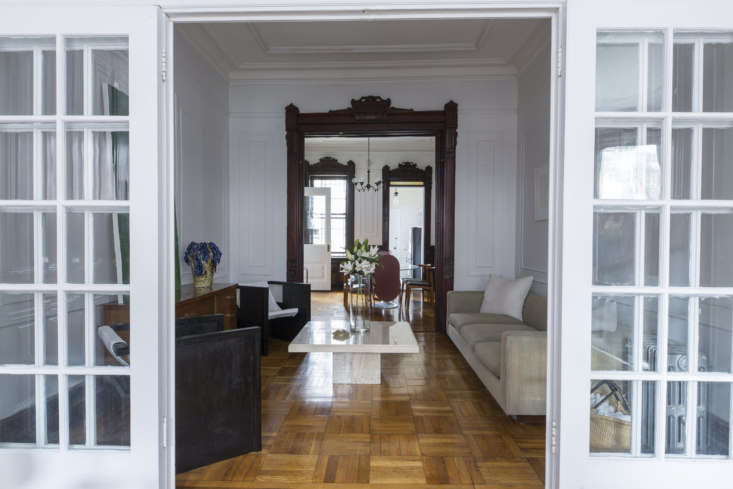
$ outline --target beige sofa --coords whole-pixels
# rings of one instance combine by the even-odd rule
[[[483,291],[450,291],[447,297],[447,329],[448,335],[507,415],[544,415],[546,411],[546,383],[547,303],[544,297],[529,293],[523,307],[523,321],[504,315],[481,313],[480,309],[483,298]]]

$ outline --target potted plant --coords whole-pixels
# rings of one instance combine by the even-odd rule
[[[367,331],[369,327],[368,319],[371,313],[370,306],[371,281],[379,259],[377,247],[369,245],[368,238],[362,241],[356,240],[351,248],[346,248],[346,259],[341,265],[341,271],[348,278],[349,294],[349,312],[351,329],[355,331]]]
[[[207,291],[212,289],[213,277],[217,266],[220,262],[222,254],[216,244],[212,242],[191,242],[187,247],[184,254],[184,262],[191,266],[195,291]]]

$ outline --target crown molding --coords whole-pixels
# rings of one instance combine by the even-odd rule
[[[551,37],[551,25],[547,20],[538,24],[528,38],[509,59],[508,63],[512,65],[516,68],[518,74],[520,74],[529,67],[532,63],[545,49],[549,48]]]
[[[500,58],[486,59],[452,59],[363,61],[334,62],[330,61],[314,63],[293,62],[251,63],[240,69],[230,72],[230,80],[235,81],[270,80],[297,80],[372,79],[453,78],[469,77],[474,78],[481,78],[497,76],[516,76],[516,69]]]
[[[282,46],[270,47],[267,52],[270,54],[280,55],[285,54],[350,54],[355,53],[359,54],[372,53],[378,54],[391,53],[415,53],[438,52],[476,52],[478,49],[475,43],[435,43],[433,44],[411,44],[357,45],[342,45],[336,46],[320,45]]]
[[[247,28],[252,35],[263,54],[279,55],[288,54],[340,54],[363,53],[414,53],[437,52],[477,52],[484,46],[492,27],[492,22],[487,19],[475,41],[471,42],[457,42],[410,44],[403,43],[370,45],[363,44],[355,45],[292,45],[272,46],[266,41],[259,28],[257,23],[250,22],[246,24]],[[241,64],[239,69],[246,69]]]
[[[256,23],[248,22],[245,25],[263,54],[267,54],[270,48],[264,39],[260,31],[257,27]]]
[[[184,24],[176,29],[176,33],[181,35],[185,39],[206,59],[225,80],[229,79],[231,71],[235,69],[235,65],[221,49],[218,44],[202,24]]]

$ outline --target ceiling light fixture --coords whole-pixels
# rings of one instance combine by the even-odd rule
[[[370,138],[367,138],[368,147],[367,156],[367,179],[365,183],[362,179],[361,181],[357,181],[355,177],[353,180],[354,188],[360,192],[379,191],[382,184],[381,180],[376,182],[372,185],[370,175],[371,171],[370,148]]]

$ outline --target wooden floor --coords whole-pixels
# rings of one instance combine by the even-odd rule
[[[506,417],[447,337],[443,334],[416,332],[421,354],[382,355],[382,385],[332,385],[329,353],[288,354],[286,342],[273,341],[270,355],[262,358],[263,404],[263,450],[220,462],[178,475],[177,488],[253,488],[356,489],[364,484],[376,484],[386,489],[427,489],[433,487],[453,487],[469,489],[542,488],[544,476],[544,423],[542,418],[513,420]],[[317,318],[344,314],[341,294],[313,294],[312,317]]]
[[[434,307],[432,303],[422,302],[420,291],[414,291],[409,310],[403,310],[399,308],[387,309],[373,308],[371,319],[375,321],[391,321],[404,320],[409,322],[415,332],[421,331],[430,332],[435,331],[435,322]],[[343,304],[343,292],[311,292],[311,315],[313,319],[328,318],[344,319],[349,316]]]

